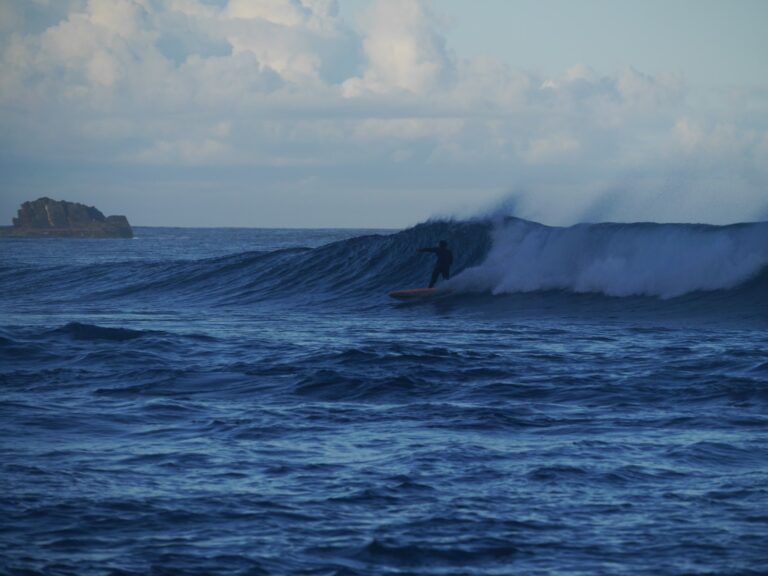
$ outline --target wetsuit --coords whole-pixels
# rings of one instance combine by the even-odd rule
[[[436,254],[437,260],[433,270],[429,287],[432,288],[435,284],[439,276],[442,275],[446,280],[450,278],[450,267],[453,261],[453,256],[451,251],[447,247],[439,246],[435,248],[423,248],[418,251],[423,252],[427,252]]]

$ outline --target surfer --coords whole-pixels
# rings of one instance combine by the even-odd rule
[[[453,261],[453,255],[445,240],[440,240],[437,247],[431,248],[423,248],[419,249],[419,252],[425,252],[434,253],[437,259],[432,274],[429,288],[433,288],[439,276],[442,275],[446,280],[450,278],[450,267]]]

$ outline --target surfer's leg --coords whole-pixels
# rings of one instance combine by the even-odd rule
[[[440,271],[437,267],[433,270],[432,274],[431,279],[429,286],[429,288],[433,288],[438,278]]]

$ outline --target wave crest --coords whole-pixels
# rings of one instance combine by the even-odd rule
[[[760,274],[768,265],[768,223],[741,224],[729,226],[642,223],[636,224],[581,224],[566,228],[550,227],[518,219],[510,219],[496,226],[493,232],[493,244],[488,256],[480,265],[469,268],[451,281],[452,288],[468,292],[489,292],[496,294],[553,290],[565,290],[579,293],[592,292],[613,296],[651,296],[670,298],[694,292],[731,289]]]
[[[418,252],[418,248],[435,245],[441,239],[447,240],[455,255],[452,279],[444,284],[456,293],[506,294],[553,291],[618,296],[645,296],[669,298],[697,292],[736,289],[764,300],[768,283],[768,222],[722,226],[667,224],[581,224],[563,229],[512,218],[496,222],[486,220],[429,222],[389,235],[360,236],[312,248],[293,247],[273,251],[245,252],[205,259],[66,264],[44,268],[25,268],[0,276],[0,288],[10,309],[46,304],[60,306],[84,302],[154,303],[174,309],[179,306],[238,306],[277,301],[313,305],[380,306],[389,290],[426,286],[435,260],[431,255]],[[103,334],[79,327],[69,327],[72,337],[131,338],[134,334]]]

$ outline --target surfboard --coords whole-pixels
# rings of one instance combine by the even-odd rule
[[[446,295],[452,291],[446,289],[428,288],[416,288],[414,289],[409,289],[397,290],[389,292],[389,296],[395,299],[402,300],[416,300],[429,299]]]

